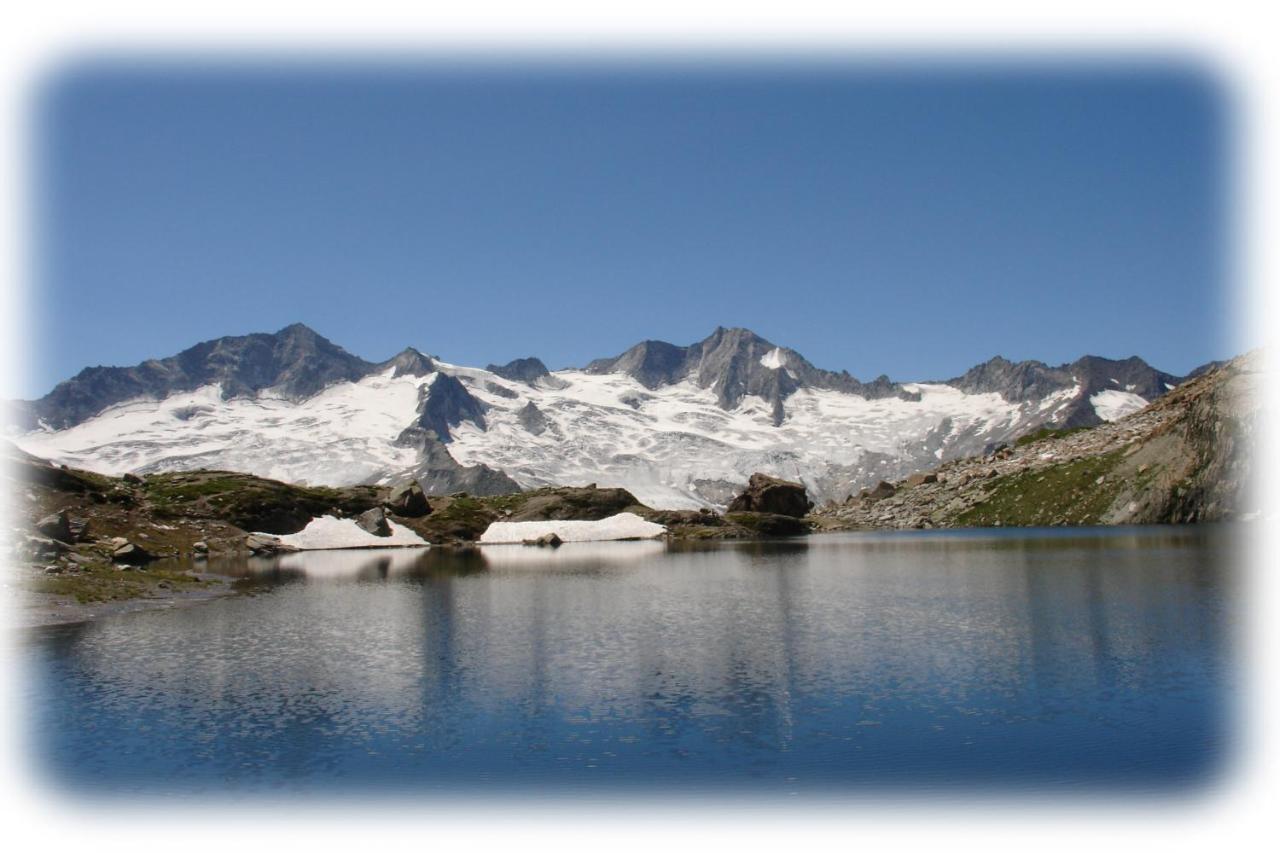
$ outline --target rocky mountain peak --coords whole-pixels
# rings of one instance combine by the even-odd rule
[[[504,365],[487,364],[486,370],[507,380],[531,384],[542,378],[549,376],[550,372],[542,361],[535,357],[527,357],[513,360]]]
[[[390,359],[378,365],[379,372],[394,366],[393,377],[408,376],[423,377],[437,371],[437,364],[431,357],[424,354],[412,347],[408,347]]]
[[[90,367],[55,387],[48,395],[25,406],[33,419],[56,429],[72,426],[117,403],[140,397],[159,398],[213,384],[220,384],[224,398],[247,396],[270,387],[289,399],[303,399],[340,380],[356,381],[376,366],[344,350],[303,324],[292,324],[275,333],[258,333],[217,338],[200,343],[168,358],[150,359],[134,367]]]

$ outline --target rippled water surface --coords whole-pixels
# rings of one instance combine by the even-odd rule
[[[820,536],[801,541],[680,547],[650,542],[571,544],[554,551],[504,545],[466,554],[446,551],[317,552],[235,567],[248,594],[189,608],[138,613],[33,631],[26,643],[30,740],[37,764],[58,783],[79,790],[173,792],[240,790],[538,791],[645,788],[663,791],[744,789],[791,794],[839,789],[1161,787],[1199,781],[1221,764],[1229,731],[1230,530],[1125,530]]]

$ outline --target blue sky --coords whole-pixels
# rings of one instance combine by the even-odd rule
[[[1075,68],[809,64],[598,66],[123,65],[85,62],[56,72],[36,99],[38,223],[34,368],[23,391],[35,397],[88,364],[130,364],[172,354],[202,339],[306,323],[361,357],[382,360],[409,344],[457,363],[478,364],[537,354],[553,369],[611,355],[646,337],[688,344],[720,325],[745,325],[823,367],[903,380],[950,377],[995,354],[1060,363],[1088,353],[1119,357],[1136,354],[1173,373],[1233,353],[1227,310],[1227,115],[1211,78],[1177,65]]]

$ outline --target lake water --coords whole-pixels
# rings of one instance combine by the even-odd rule
[[[348,791],[434,792],[743,791],[797,795],[845,790],[1169,789],[1208,780],[1228,756],[1232,717],[1232,530],[1135,528],[813,536],[806,541],[670,546],[654,542],[572,544],[553,550],[500,545],[477,551],[316,552],[221,568],[241,574],[247,594],[188,608],[136,613],[31,631],[25,643],[30,742],[36,766],[62,787],[85,792]]]

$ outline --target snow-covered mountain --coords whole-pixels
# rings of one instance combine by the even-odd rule
[[[311,484],[389,483],[415,476],[429,492],[491,494],[550,484],[621,486],[655,507],[723,506],[757,470],[804,482],[816,500],[838,499],[879,479],[898,477],[951,458],[972,455],[1042,426],[1078,426],[1116,419],[1146,405],[1182,381],[1135,358],[1118,361],[1089,356],[1060,367],[995,358],[952,380],[898,383],[883,376],[869,383],[815,367],[794,350],[777,346],[745,329],[721,329],[690,347],[650,340],[581,369],[550,371],[535,357],[480,369],[455,365],[409,348],[386,362],[365,362],[300,324],[277,332],[216,339],[167,358],[128,368],[94,367],[61,384],[43,399],[14,406],[9,437],[25,451],[62,463],[112,474],[216,468]]]

